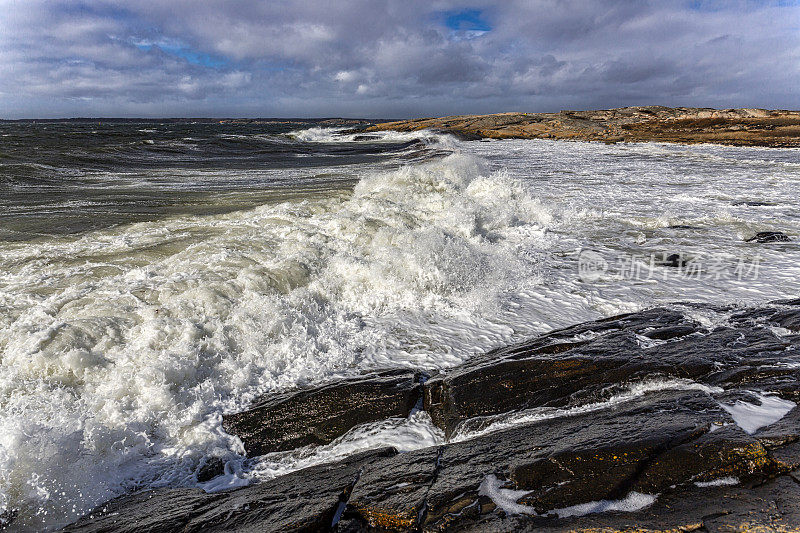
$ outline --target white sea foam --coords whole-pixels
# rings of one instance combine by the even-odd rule
[[[561,518],[613,511],[632,512],[643,509],[653,504],[659,495],[651,495],[632,491],[624,498],[620,500],[604,500],[589,502],[551,511],[556,514]]]
[[[515,515],[524,514],[536,514],[535,508],[517,503],[518,500],[530,493],[530,491],[521,490],[517,490],[502,488],[504,482],[500,481],[494,474],[489,474],[480,485],[479,490],[479,494],[490,498],[495,504],[499,508],[509,514]]]
[[[785,400],[775,396],[771,396],[755,393],[756,399],[756,403],[746,402],[738,399],[734,404],[730,404],[720,403],[721,407],[730,413],[735,422],[747,433],[752,434],[762,427],[769,425],[778,421],[791,411],[797,404],[789,400]]]
[[[562,518],[613,511],[632,512],[643,509],[653,504],[656,500],[658,495],[645,494],[632,491],[624,498],[620,500],[606,500],[594,501],[563,508],[551,510],[544,514],[555,514]],[[492,499],[496,506],[509,514],[516,515],[524,514],[531,515],[537,514],[533,507],[517,503],[517,501],[527,495],[530,491],[501,488],[504,483],[491,473],[484,480],[479,489],[479,494],[484,495]]]
[[[518,425],[533,423],[549,419],[573,416],[607,409],[643,396],[652,392],[667,390],[695,390],[705,392],[709,394],[723,392],[721,388],[704,385],[684,379],[656,379],[628,385],[625,391],[614,395],[604,401],[580,405],[568,408],[534,408],[485,418],[486,423],[480,430],[465,429],[463,425],[456,429],[451,439],[452,443],[471,439]]]
[[[455,154],[431,163],[363,178],[349,198],[326,198],[259,207],[253,210],[203,218],[184,217],[35,242],[4,244],[0,277],[0,346],[4,352],[0,389],[5,408],[0,416],[0,489],[8,505],[22,508],[23,521],[65,522],[114,495],[138,486],[189,484],[200,456],[242,454],[241,445],[220,430],[220,412],[242,408],[262,392],[368,369],[392,366],[446,367],[514,338],[515,327],[495,318],[507,291],[533,290],[537,283],[536,261],[520,251],[547,248],[548,208],[526,193],[521,184],[502,173],[491,172],[472,156]]]
[[[731,476],[727,477],[719,478],[714,480],[703,482],[694,482],[695,485],[702,488],[720,486],[731,486],[736,485],[741,481],[736,477]]]
[[[451,135],[431,132],[426,130],[405,132],[393,131],[344,133],[352,128],[339,127],[335,128],[323,127],[312,127],[291,132],[287,135],[305,142],[329,143],[334,142],[394,142],[392,143],[420,140],[431,145],[435,144],[442,148],[452,148],[456,147],[456,141]]]
[[[434,425],[426,412],[420,411],[405,419],[393,418],[380,422],[365,424],[352,429],[328,445],[318,446],[309,446],[290,451],[266,454],[249,463],[241,460],[229,463],[228,475],[218,477],[205,484],[203,488],[210,491],[221,490],[248,484],[253,480],[270,479],[303,468],[339,460],[358,452],[385,447],[393,447],[400,452],[406,452],[427,447],[444,444],[444,433]]]

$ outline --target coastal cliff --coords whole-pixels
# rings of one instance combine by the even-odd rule
[[[557,113],[504,113],[485,115],[465,115],[436,118],[425,118],[376,124],[367,131],[413,131],[423,129],[439,130],[470,138],[506,139],[511,138],[572,140],[614,142],[667,142],[693,144],[698,143],[711,143],[739,146],[800,147],[800,111],[753,109],[674,108],[659,106],[648,106],[589,111],[561,111]]]

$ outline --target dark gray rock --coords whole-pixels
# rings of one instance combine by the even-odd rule
[[[706,331],[677,312],[655,309],[557,331],[511,347],[493,352],[425,383],[425,407],[434,421],[449,436],[466,420],[516,410],[547,406],[563,406],[574,402],[601,399],[618,384],[659,376],[700,380],[716,384],[744,384],[749,376],[761,381],[762,373],[772,372],[781,378],[775,381],[776,390],[789,387],[797,372],[785,366],[772,368],[767,365],[799,358],[786,351],[787,342],[778,338],[768,329],[760,325],[725,328]],[[667,342],[644,345],[640,337]],[[575,340],[575,336],[597,335],[592,340]]]
[[[0,530],[7,530],[12,524],[18,515],[18,511],[15,509],[7,509],[0,514]]]
[[[555,521],[548,527],[538,527],[538,531],[642,531],[697,531],[718,532],[747,531],[780,532],[797,531],[800,527],[800,487],[787,476],[782,476],[755,487],[745,485],[700,487],[691,484],[660,495],[653,505],[636,512],[613,512]]]
[[[463,509],[476,504],[480,484],[491,474],[508,481],[509,489],[530,491],[523,502],[543,512],[590,501],[622,497],[640,482],[643,474],[657,464],[656,460],[670,450],[697,439],[707,433],[713,424],[732,423],[729,415],[704,393],[691,391],[666,391],[653,394],[602,412],[550,419],[537,423],[512,428],[447,446],[443,449],[435,482],[428,491],[425,527],[443,527],[458,519]],[[674,465],[675,470],[663,473],[654,469],[646,478],[648,489],[658,492],[675,483],[673,475],[687,481],[720,468],[718,462],[700,464]],[[746,436],[742,432],[727,448],[736,448]]]
[[[742,312],[736,313],[731,317],[731,321],[736,324],[763,324],[777,326],[785,328],[795,332],[800,331],[800,309],[796,308],[797,303],[793,304],[790,300],[783,304],[787,307],[767,307],[747,310]]]
[[[201,483],[209,481],[214,478],[224,474],[224,469],[225,463],[220,457],[205,457],[201,462],[196,472],[197,481]]]
[[[760,243],[783,242],[788,242],[792,239],[783,232],[773,231],[765,231],[763,232],[759,232],[754,236],[750,238],[746,239],[746,242],[752,242],[754,241]]]
[[[476,358],[425,383],[424,405],[435,422],[449,434],[472,439],[400,454],[390,448],[358,455],[336,464],[314,467],[242,489],[210,495],[194,489],[164,489],[134,494],[108,503],[67,529],[71,531],[346,531],[564,531],[588,528],[612,531],[632,529],[716,530],[799,530],[800,522],[797,509],[800,459],[800,409],[796,408],[779,421],[748,436],[717,402],[757,398],[752,391],[771,393],[800,402],[800,341],[777,337],[766,325],[793,324],[797,304],[776,302],[766,307],[733,312],[727,326],[706,330],[676,311],[654,309],[568,327]],[[355,379],[269,398],[252,411],[225,418],[228,431],[243,435],[250,452],[328,441],[360,423],[409,414],[420,396],[420,377],[405,371]],[[590,409],[548,414],[552,417],[520,424],[486,434],[491,425],[520,409],[571,408],[608,400],[643,379],[684,378],[725,388],[724,393],[673,389],[655,391]],[[660,496],[650,508],[628,513],[615,512],[559,519],[551,511],[593,501],[622,499],[633,491]],[[517,501],[537,513],[510,517],[479,489],[491,474],[506,488],[525,492]],[[209,458],[198,470],[198,479],[218,474],[222,463]],[[694,485],[736,476],[741,483],[735,487]]]
[[[760,429],[753,435],[769,449],[780,447],[800,440],[800,407],[796,407],[778,421],[766,427]]]
[[[790,330],[794,332],[800,332],[800,309],[791,309],[787,310],[780,310],[769,318],[770,321],[779,326]]]
[[[668,255],[665,253],[663,259],[660,264],[661,266],[676,267],[684,267],[688,265],[692,260],[686,257],[682,254],[673,253]]]
[[[735,201],[732,205],[739,206],[743,206],[741,205],[752,207],[756,207],[773,206],[776,204],[772,202],[762,201]]]
[[[355,426],[392,417],[407,417],[421,397],[420,375],[409,371],[389,371],[341,381],[317,388],[295,391],[267,396],[247,411],[223,416],[223,426],[226,431],[239,437],[243,442],[248,455],[257,456],[268,452],[289,450],[311,444],[319,445],[329,443]]]
[[[396,530],[406,530],[415,528],[418,524],[418,519],[424,509],[428,490],[435,478],[438,466],[439,448],[428,448],[419,451],[400,455],[365,467],[355,486],[347,503],[346,516],[358,515],[369,527]]]
[[[116,499],[96,509],[63,531],[86,533],[170,533],[177,531],[186,533],[224,531],[253,532],[313,532],[330,530],[338,508],[347,500],[361,469],[375,462],[396,455],[396,449],[387,448],[358,454],[337,463],[308,468],[262,483],[231,491],[210,494],[194,489],[163,489],[146,491]]]

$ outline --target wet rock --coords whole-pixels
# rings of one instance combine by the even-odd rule
[[[760,207],[769,206],[773,206],[776,204],[772,202],[762,201],[736,201],[732,204],[737,206]]]
[[[440,452],[439,448],[429,448],[408,454],[403,454],[365,467],[350,496],[345,515],[359,515],[369,527],[394,530],[406,530],[414,528],[418,525],[418,519],[424,508],[428,490],[435,477]]]
[[[424,407],[453,440],[445,445],[398,454],[392,449],[367,452],[334,464],[310,468],[242,489],[210,495],[194,489],[158,489],[114,500],[67,529],[71,531],[348,531],[564,531],[587,528],[612,531],[635,529],[730,530],[800,528],[797,510],[800,458],[800,407],[766,428],[742,430],[723,406],[740,399],[757,405],[757,398],[773,393],[800,403],[800,344],[774,334],[769,325],[794,325],[798,304],[777,302],[755,309],[712,308],[730,317],[725,327],[704,328],[676,310],[657,308],[564,328],[478,357],[424,383]],[[237,421],[250,451],[323,442],[357,424],[393,416],[406,416],[420,398],[420,375],[393,371],[271,397]],[[633,493],[659,496],[648,509],[559,518],[556,511],[589,502],[620,500]],[[490,479],[517,493],[514,502],[528,514],[512,517],[480,487]],[[198,479],[218,474],[222,461],[210,458],[198,468]],[[701,312],[712,307],[684,304]]]
[[[18,514],[18,510],[14,509],[6,509],[0,513],[0,530],[4,530],[8,528],[14,521]]]
[[[692,333],[701,332],[701,328],[679,313],[660,309],[652,309],[641,313],[626,315],[553,332],[524,343],[490,353],[444,375],[432,379],[425,384],[425,408],[435,423],[449,435],[465,420],[509,411],[536,407],[565,405],[579,396],[585,398],[598,397],[607,386],[653,375],[667,375],[683,378],[693,378],[707,375],[717,370],[720,362],[726,355],[733,362],[751,354],[741,346],[727,347],[738,342],[743,332],[731,330],[721,330],[694,337]],[[673,341],[647,348],[641,345],[640,336]],[[754,344],[768,342],[764,334],[751,332],[746,336]],[[762,349],[784,350],[784,346],[770,334],[775,343]],[[596,334],[594,339],[577,341],[574,337]]]
[[[771,302],[772,304],[789,305],[793,305],[797,306],[800,305],[800,298],[794,298],[796,299],[791,299],[779,300]]]
[[[790,308],[767,307],[755,309],[751,309],[733,314],[730,319],[733,324],[755,325],[768,325],[782,327],[795,332],[800,331],[800,309],[796,308],[797,304],[793,304],[794,301],[789,300],[782,304]]]
[[[660,264],[662,266],[673,267],[677,267],[682,268],[687,266],[692,260],[687,258],[682,254],[677,254],[673,253],[668,255],[664,253],[664,257]]]
[[[356,518],[343,517],[332,530],[334,533],[363,533],[369,531],[375,531],[371,528],[362,519]]]
[[[138,533],[144,531],[151,533],[166,533],[174,531],[182,531],[190,521],[213,507],[215,503],[224,499],[225,494],[208,494],[196,489],[164,489],[144,491],[116,499],[98,507],[75,523],[65,528],[63,532],[100,533]]]
[[[623,496],[637,483],[642,473],[663,453],[705,435],[713,425],[732,423],[729,415],[704,393],[691,391],[667,391],[640,398],[607,411],[549,419],[536,423],[515,427],[444,447],[435,481],[428,492],[425,527],[444,527],[455,521],[463,509],[475,504],[481,484],[489,473],[507,481],[511,489],[530,491],[523,499],[526,504],[543,512],[586,502]],[[719,469],[718,462],[705,465],[675,466],[675,475],[686,482],[705,472]],[[658,477],[655,473],[646,479],[660,479],[647,487],[662,489],[675,482],[673,477]]]
[[[518,531],[544,531],[548,532],[585,531],[602,531],[611,532],[634,531],[694,531],[723,532],[740,531],[787,532],[800,530],[800,486],[788,476],[783,476],[755,487],[742,485],[698,487],[691,484],[663,494],[650,506],[639,511],[627,512],[600,513],[570,519],[556,520],[547,525],[541,525],[533,530],[524,518],[516,520],[522,526]]]
[[[290,450],[301,446],[327,444],[357,425],[393,417],[407,417],[421,397],[420,375],[407,371],[390,371],[341,381],[317,388],[295,391],[267,396],[247,411],[223,416],[223,426],[226,431],[239,437],[243,442],[248,455],[257,456],[268,452]]]
[[[735,477],[741,480],[761,479],[774,473],[776,467],[763,444],[734,425],[729,425],[711,433],[704,434],[698,438],[674,447],[655,457],[640,474],[638,479],[632,486],[632,490],[651,494],[663,492],[671,486],[691,482],[710,482],[717,479]]]
[[[340,462],[308,468],[262,483],[231,491],[210,494],[194,489],[163,489],[146,491],[113,500],[63,530],[68,532],[95,533],[171,533],[177,531],[186,533],[222,531],[259,531],[312,532],[329,530],[340,507],[347,499],[361,469],[375,462],[396,455],[396,449],[386,448],[355,455]]]
[[[591,385],[602,383],[604,376],[619,381],[625,377],[625,371],[615,372],[625,366],[625,361],[611,359],[596,361],[585,355],[555,359],[545,358],[514,359],[502,361],[497,364],[432,380],[426,384],[425,407],[432,419],[449,437],[454,432],[458,424],[470,418],[539,406],[565,404],[572,393],[584,390]]]
[[[766,231],[762,232],[759,232],[754,236],[745,240],[749,242],[755,241],[759,243],[783,242],[787,242],[791,241],[791,238],[782,232],[772,231]]]
[[[792,309],[788,310],[782,310],[777,312],[769,317],[769,321],[775,325],[788,329],[795,332],[800,332],[800,309]]]
[[[224,474],[224,469],[225,463],[221,458],[213,456],[211,457],[203,458],[196,472],[196,477],[198,482],[203,483],[209,481],[214,478]]]
[[[800,441],[800,407],[795,407],[780,420],[766,427],[759,429],[754,435],[766,448],[770,449],[775,448],[799,441]]]
[[[641,333],[645,336],[651,339],[658,340],[668,340],[693,334],[698,332],[698,328],[693,325],[680,325],[678,326],[670,326],[661,328],[657,328]]]

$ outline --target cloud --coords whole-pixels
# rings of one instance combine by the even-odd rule
[[[293,2],[156,0],[124,1],[0,0],[0,117],[125,115],[264,116],[344,115],[392,117],[515,110],[535,111],[648,104],[800,108],[800,7],[797,2],[740,1],[507,0],[501,3],[479,0],[370,0]]]

